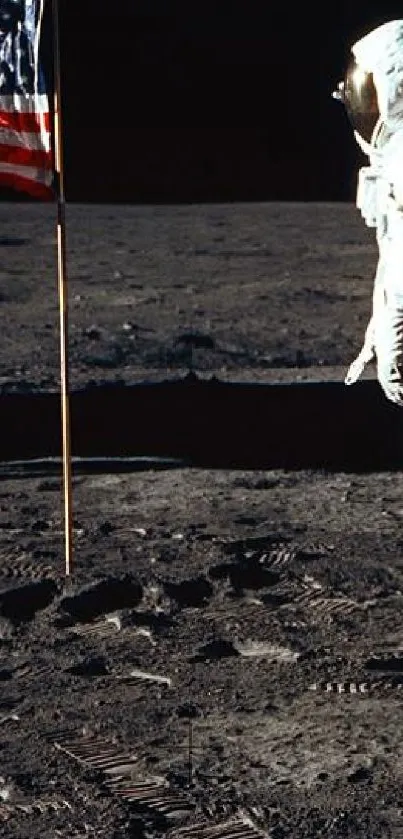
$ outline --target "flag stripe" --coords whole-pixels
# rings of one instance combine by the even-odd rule
[[[39,150],[43,151],[48,155],[50,148],[50,136],[49,134],[47,148],[44,150],[44,142],[45,138],[40,137],[35,133],[18,132],[14,130],[9,130],[0,126],[0,146],[7,146],[22,147],[31,150]]]
[[[52,180],[52,173],[50,170],[39,167],[32,167],[12,163],[10,164],[6,161],[0,160],[0,175],[11,175],[15,172],[18,177],[37,178],[43,184],[49,185]]]
[[[38,113],[40,112],[47,113],[49,109],[48,106],[48,96],[45,94],[35,94],[35,98],[31,96],[14,93],[13,95],[1,95],[0,99],[1,109],[12,114],[16,110],[22,113]]]
[[[48,200],[53,198],[54,194],[52,186],[42,182],[37,171],[33,170],[27,175],[21,175],[14,172],[2,172],[0,168],[0,185],[6,187],[10,187],[29,194],[36,198]]]
[[[0,96],[0,127],[4,126],[18,131],[41,134],[42,131],[49,132],[51,127],[50,122],[50,116],[49,112],[22,112],[16,110],[13,112],[4,109],[4,104]]]
[[[3,144],[0,137],[0,158],[1,162],[6,162],[10,164],[24,165],[30,167],[48,169],[52,170],[52,162],[48,153],[38,149],[26,148]]]

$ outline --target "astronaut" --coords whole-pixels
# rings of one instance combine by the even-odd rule
[[[364,344],[358,356],[348,369],[344,383],[351,385],[359,379],[367,363],[376,358],[378,380],[387,398],[398,405],[403,407],[403,19],[390,21],[376,28],[352,46],[353,58],[344,80],[333,95],[343,102],[354,128],[355,138],[370,163],[359,170],[356,203],[367,225],[376,229],[379,256],[373,290],[372,314],[366,330]]]

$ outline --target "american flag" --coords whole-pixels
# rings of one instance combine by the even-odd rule
[[[44,0],[0,0],[0,186],[5,186],[26,192],[36,197],[48,199],[54,197],[52,186],[53,178],[53,162],[49,106],[39,59],[39,42]]]

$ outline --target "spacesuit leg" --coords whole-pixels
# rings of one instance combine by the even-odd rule
[[[392,205],[388,214],[383,219],[378,232],[379,261],[373,296],[373,327],[378,379],[387,399],[403,407],[403,213],[395,209]]]

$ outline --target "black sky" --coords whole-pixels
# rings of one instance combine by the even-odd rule
[[[321,4],[289,4],[241,0],[113,0],[60,0],[66,195],[69,201],[123,202],[153,202],[271,200],[352,200],[355,188],[355,172],[361,160],[342,106],[331,99],[331,92],[344,70],[350,43],[380,23],[403,15],[403,4],[385,2]],[[51,29],[49,0],[42,43],[43,59],[49,77]]]

